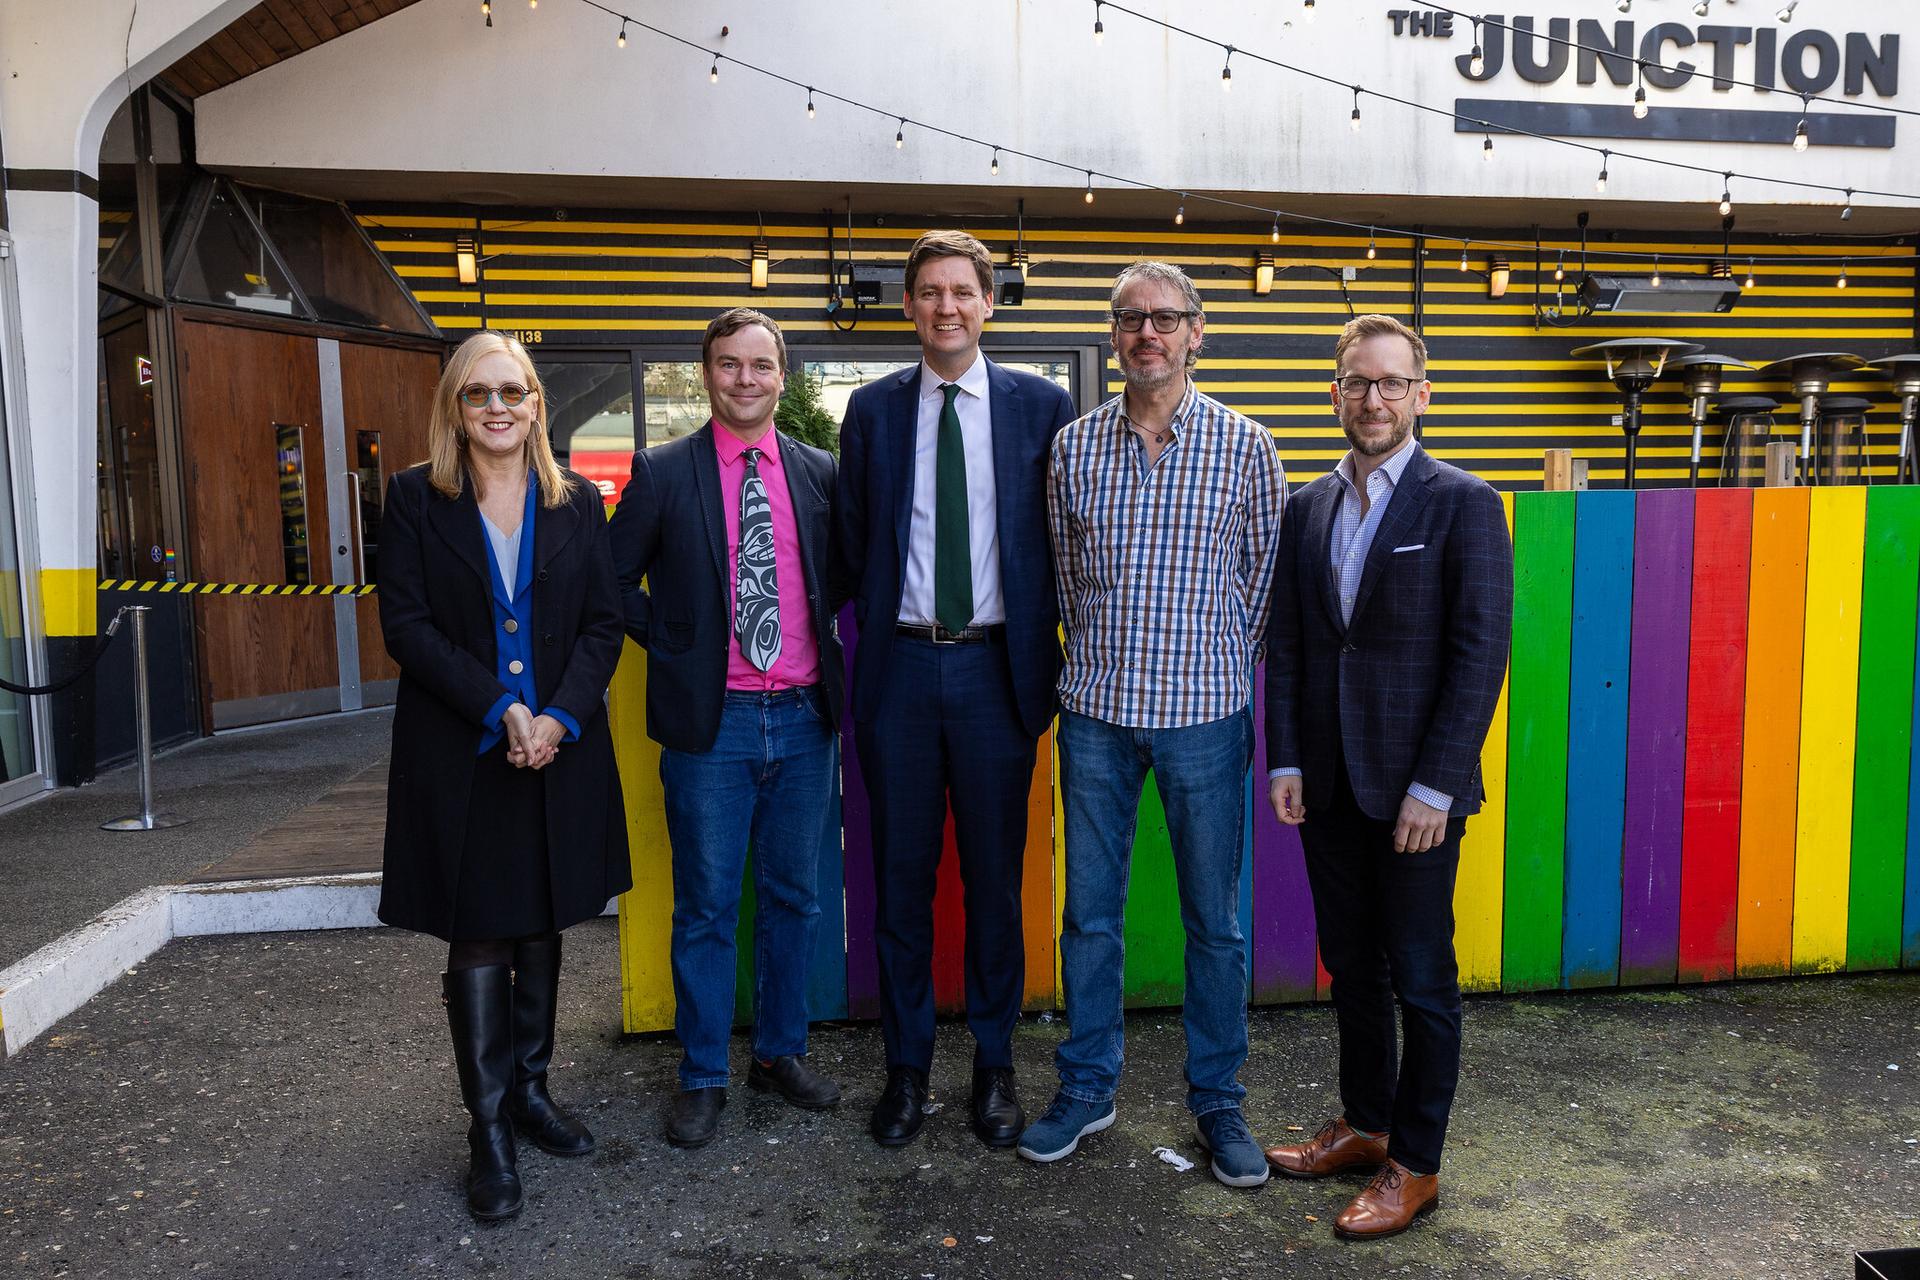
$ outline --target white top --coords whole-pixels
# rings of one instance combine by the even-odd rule
[[[997,514],[987,360],[978,353],[973,365],[955,381],[960,390],[954,402],[961,426],[966,465],[975,626],[1005,623],[1005,609],[998,564]],[[934,590],[934,532],[938,434],[945,382],[922,361],[920,373],[912,510],[900,616],[902,622],[923,625],[935,623]]]
[[[515,596],[520,540],[525,527],[525,521],[510,535],[502,533],[483,513],[481,517],[484,528],[491,543],[494,556],[508,600],[512,600]]]

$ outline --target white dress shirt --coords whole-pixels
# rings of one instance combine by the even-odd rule
[[[978,353],[972,366],[955,381],[960,389],[955,399],[965,454],[974,611],[972,624],[981,626],[1005,623],[1005,610],[998,564],[997,514],[987,360]],[[938,435],[945,382],[923,362],[920,367],[912,508],[900,617],[904,623],[929,625],[935,622],[934,557]]]

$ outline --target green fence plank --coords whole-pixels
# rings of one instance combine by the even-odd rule
[[[1908,818],[1908,769],[1911,747],[1917,606],[1920,602],[1920,489],[1905,486],[1875,488],[1869,495],[1864,566],[1857,736],[1847,938],[1847,968],[1853,970],[1894,968],[1900,965],[1903,896]]]
[[[1575,495],[1571,493],[1521,493],[1515,501],[1515,595],[1509,724],[1509,767],[1502,987],[1509,992],[1558,987],[1561,975]]]

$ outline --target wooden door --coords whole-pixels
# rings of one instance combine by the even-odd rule
[[[176,324],[190,566],[196,581],[244,584],[332,584],[328,545],[328,485],[315,338],[181,318]],[[338,710],[340,681],[333,604],[329,597],[233,595],[195,595],[195,624],[204,702],[202,723],[216,729]]]
[[[376,578],[378,515],[388,477],[427,458],[427,419],[442,362],[437,352],[342,342],[339,350],[345,445],[348,468],[360,476],[360,564],[367,582]],[[370,596],[359,599],[355,605],[362,705],[373,706],[392,703],[399,671],[383,646],[376,599]]]

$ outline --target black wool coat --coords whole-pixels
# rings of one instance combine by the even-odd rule
[[[386,647],[401,670],[394,718],[380,920],[447,939],[453,928],[478,745],[486,731],[484,717],[506,690],[498,680],[488,554],[471,483],[453,500],[433,490],[423,465],[394,475],[388,486],[380,534],[379,606]],[[592,483],[568,471],[572,492],[566,505],[536,509],[533,528],[532,645],[537,707],[559,707],[575,718],[582,732],[542,770],[556,929],[599,914],[610,897],[631,887],[623,800],[603,699],[623,644],[622,616],[600,497]]]

